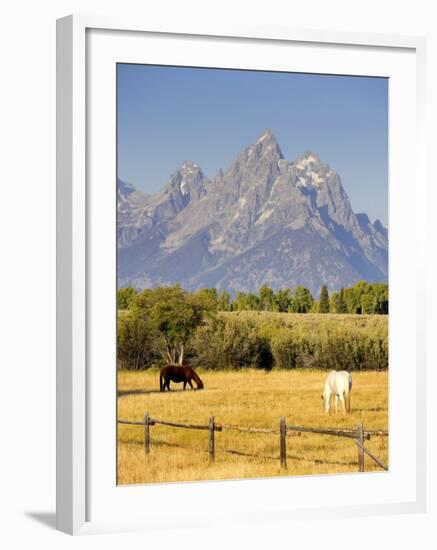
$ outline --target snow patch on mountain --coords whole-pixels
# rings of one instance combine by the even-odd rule
[[[173,173],[161,191],[151,197],[136,194],[135,188],[119,186],[118,216],[119,282],[139,287],[180,283],[188,290],[211,285],[219,289],[255,291],[263,282],[276,288],[305,284],[315,292],[325,283],[332,291],[360,280],[386,281],[388,265],[388,231],[377,221],[372,224],[359,214],[355,215],[337,172],[323,164],[315,153],[307,151],[293,162],[285,160],[272,131],[267,131],[241,152],[226,170],[220,169],[212,183],[203,173],[199,165],[187,160]]]

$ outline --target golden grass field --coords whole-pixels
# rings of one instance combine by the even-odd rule
[[[215,423],[278,429],[280,416],[285,416],[288,424],[315,427],[355,427],[360,420],[366,429],[388,429],[388,372],[353,372],[353,387],[351,395],[351,414],[333,413],[325,415],[322,408],[321,392],[327,372],[313,370],[265,371],[256,370],[228,371],[206,371],[199,368],[198,372],[206,387],[203,391],[182,390],[182,384],[170,384],[175,391],[159,393],[159,371],[118,371],[118,419],[143,421],[146,410],[154,418],[184,423],[207,424],[209,416],[215,416]],[[352,440],[325,435],[304,433],[299,437],[287,437],[287,470],[281,470],[279,462],[279,435],[246,433],[224,430],[215,434],[216,459],[213,465],[208,464],[208,431],[182,429],[156,425],[150,427],[151,439],[150,454],[146,456],[144,450],[144,433],[142,427],[118,424],[118,481],[119,485],[202,480],[210,480],[353,472],[357,472],[357,448]],[[388,437],[374,436],[364,444],[379,458],[388,465]],[[381,470],[367,455],[364,462],[366,471]]]

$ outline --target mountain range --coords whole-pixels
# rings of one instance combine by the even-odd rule
[[[231,291],[257,291],[263,283],[275,289],[303,284],[316,294],[325,283],[331,291],[352,285],[362,279],[372,282],[386,282],[388,274],[388,231],[378,219],[373,224],[365,213],[354,213],[338,174],[309,150],[292,162],[285,159],[274,135],[268,130],[237,156],[227,170],[221,171],[211,180],[204,174],[200,166],[192,162],[185,162],[176,170],[158,193],[149,195],[122,181],[117,181],[118,282],[120,287],[129,285],[140,288],[179,283],[188,290],[204,287],[214,287]]]

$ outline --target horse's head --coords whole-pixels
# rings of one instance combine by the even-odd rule
[[[199,378],[199,382],[197,384],[197,389],[199,390],[204,389],[204,387],[203,383]]]
[[[321,395],[321,398],[323,402],[323,409],[325,413],[325,414],[329,412],[330,406],[330,395],[325,393]]]

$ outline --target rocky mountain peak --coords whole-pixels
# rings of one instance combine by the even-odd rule
[[[189,199],[194,197],[199,198],[206,193],[206,183],[209,181],[203,173],[198,164],[190,161],[184,161],[171,176],[165,188],[165,192],[168,194],[173,194],[175,193]]]
[[[377,232],[378,231],[382,233],[385,233],[387,230],[387,228],[383,226],[380,220],[378,219],[376,219],[373,225],[373,226]]]
[[[292,168],[297,177],[297,183],[298,187],[319,190],[327,185],[327,181],[332,180],[332,176],[336,176],[335,172],[331,171],[328,166],[323,165],[319,157],[313,152],[308,150],[302,155],[297,158],[292,164]]]
[[[278,144],[276,138],[271,130],[268,129],[260,135],[260,136],[256,141],[256,143],[262,143],[266,145],[273,144],[273,145],[277,145]]]
[[[261,158],[269,158],[276,162],[284,158],[282,152],[274,134],[269,130],[267,130],[251,145],[245,151],[248,156],[254,156],[258,160]]]
[[[222,175],[223,180],[240,193],[260,186],[267,190],[279,173],[279,164],[284,158],[282,152],[276,139],[271,131],[266,131],[254,142],[240,153],[239,155],[226,171]]]
[[[183,175],[190,175],[194,173],[201,172],[199,165],[191,161],[184,161],[178,169],[177,171]]]
[[[123,181],[121,179],[117,178],[117,192],[123,196],[127,196],[136,191],[135,187],[131,184]]]
[[[369,232],[369,228],[371,225],[370,219],[366,213],[357,213],[356,216],[358,222],[361,229],[362,230],[367,233]]]
[[[297,168],[301,170],[317,170],[323,167],[319,157],[316,154],[309,150],[307,150],[304,154],[297,158],[293,164]]]
[[[387,279],[387,231],[379,221],[372,225],[366,214],[355,215],[338,174],[328,166],[323,164],[315,153],[309,150],[292,162],[286,160],[273,133],[267,130],[237,156],[225,171],[219,170],[212,185],[196,163],[187,161],[179,166],[159,193],[147,198],[145,207],[135,208],[132,200],[126,201],[119,218],[119,284],[132,284],[138,288],[180,282],[186,289],[213,286],[219,289],[253,291],[263,284],[281,288],[303,284],[316,292],[325,283],[332,291],[360,280],[383,281]]]
[[[133,208],[138,206],[142,206],[146,203],[148,196],[147,194],[141,191],[137,190],[133,184],[125,182],[118,178],[117,179],[118,209],[126,203],[128,203],[128,208]]]

